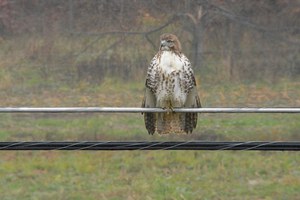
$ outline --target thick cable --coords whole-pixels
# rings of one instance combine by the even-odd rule
[[[0,150],[81,150],[104,151],[129,150],[210,150],[214,151],[219,150],[242,150],[246,151],[250,150],[269,151],[300,151],[300,141],[289,141],[285,142],[281,141],[257,141],[235,142],[229,142],[195,141],[150,141],[152,142],[144,141],[126,141],[122,142],[116,141],[94,141],[64,142],[49,141],[45,142],[0,142]]]

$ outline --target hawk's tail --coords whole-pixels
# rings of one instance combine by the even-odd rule
[[[158,134],[178,134],[191,133],[196,126],[197,120],[197,113],[174,113],[170,112],[172,113],[159,113],[157,119],[157,130]]]

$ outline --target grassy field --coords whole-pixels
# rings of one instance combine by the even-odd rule
[[[152,152],[148,151],[142,152],[78,152],[18,152],[2,153],[1,166],[1,199],[299,199],[299,188],[300,184],[299,171],[299,153],[291,153],[231,152],[164,151]]]
[[[298,152],[236,152],[182,151],[90,152],[71,151],[67,152],[48,151],[30,152],[2,151],[0,163],[1,199],[7,200],[12,199],[250,199],[300,199],[300,157]],[[204,140],[214,141],[275,140],[287,141],[300,139],[300,115],[293,114],[200,114],[198,126],[193,134],[185,136],[149,136],[144,127],[141,114],[0,114],[0,141],[40,141],[55,140],[59,141],[98,140]],[[3,106],[140,106],[143,94],[143,84],[139,82],[131,83],[124,83],[108,79],[101,85],[95,85],[81,84],[74,88],[63,87],[43,89],[32,89],[30,85],[24,86],[20,90],[16,87],[14,91],[7,89],[2,90],[1,102]],[[229,83],[222,85],[200,85],[199,90],[204,107],[226,107],[299,106],[300,82],[284,80],[272,85],[267,83],[234,85]]]

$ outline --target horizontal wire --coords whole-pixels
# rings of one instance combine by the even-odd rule
[[[149,108],[127,107],[0,107],[0,113],[90,113],[94,112],[99,113],[97,112],[110,113],[132,113],[165,112],[171,112],[167,109],[157,108]],[[174,112],[185,112],[206,113],[300,113],[300,108],[293,107],[277,108],[251,108],[245,107],[247,108],[175,108],[171,110]]]
[[[105,151],[128,150],[245,150],[274,151],[300,151],[300,141],[298,142],[292,141],[288,142],[276,141],[257,141],[235,142],[218,142],[196,141],[150,141],[152,142],[144,141],[129,141],[125,142],[115,141],[92,141],[66,142],[48,141],[46,142],[0,142],[0,150],[89,150],[98,151],[100,150]]]

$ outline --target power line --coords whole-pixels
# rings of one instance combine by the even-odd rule
[[[161,112],[185,112],[208,113],[300,113],[300,108],[287,107],[283,108],[224,108],[174,108],[172,111],[170,110],[159,108],[149,108],[127,107],[0,107],[0,113],[94,113],[126,113]]]
[[[245,150],[274,151],[300,151],[300,142],[293,142],[271,141],[258,141],[236,142],[217,142],[195,141],[180,141],[182,142],[174,141],[150,141],[126,141],[122,142],[106,141],[99,141],[95,142],[91,141],[69,142],[63,142],[49,141],[47,142],[0,142],[0,150],[85,150],[100,151],[98,150],[106,151],[129,150],[214,150]]]

